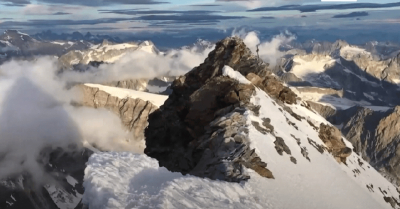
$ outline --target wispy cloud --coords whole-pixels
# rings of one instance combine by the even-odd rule
[[[113,5],[117,4],[134,5],[142,5],[161,4],[170,3],[165,1],[149,0],[97,0],[36,0],[37,3],[61,4],[70,5],[77,5],[96,6]],[[12,5],[21,6],[30,4],[34,1],[28,0],[0,0],[0,2],[4,2],[9,5]]]
[[[301,12],[314,12],[320,10],[335,10],[342,9],[340,10],[347,9],[358,9],[379,8],[385,8],[398,7],[400,6],[400,2],[395,2],[397,3],[376,4],[378,3],[358,3],[336,4],[323,4],[301,5],[288,5],[276,7],[262,7],[255,9],[249,10],[250,12],[271,11],[286,11],[297,10]]]
[[[358,17],[367,16],[370,14],[367,12],[353,12],[346,14],[341,14],[335,15],[331,18],[345,18]]]

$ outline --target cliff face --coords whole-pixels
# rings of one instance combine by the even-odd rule
[[[361,154],[363,158],[367,160],[376,169],[389,180],[393,183],[399,185],[400,183],[400,145],[400,107],[398,106],[387,111],[374,111],[368,108],[360,107],[355,107],[345,110],[338,111],[334,116],[329,117],[332,123],[340,124],[342,133],[354,146],[354,151]]]
[[[134,99],[129,97],[123,98],[119,98],[97,88],[91,87],[84,85],[79,85],[79,87],[83,93],[83,98],[82,105],[94,108],[105,108],[111,111],[120,117],[122,122],[126,129],[132,133],[132,136],[135,141],[144,141],[144,130],[148,124],[148,116],[158,108],[157,106],[148,101],[145,101],[139,98]]]

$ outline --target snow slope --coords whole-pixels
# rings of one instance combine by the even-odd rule
[[[85,85],[90,87],[97,88],[112,95],[122,99],[123,98],[129,97],[134,99],[139,98],[143,100],[148,101],[155,105],[159,107],[164,104],[165,100],[169,97],[168,96],[155,94],[144,92],[138,91],[122,88],[112,87],[98,84],[94,84],[86,83]]]
[[[248,169],[251,177],[247,182],[235,183],[216,181],[190,176],[183,176],[179,173],[172,173],[163,168],[158,167],[158,162],[144,155],[136,155],[128,153],[99,153],[92,155],[85,171],[85,177],[83,202],[91,208],[101,209],[106,208],[259,208],[282,209],[290,208],[303,209],[336,209],[340,208],[357,209],[393,208],[384,199],[384,197],[399,197],[395,187],[391,184],[357,155],[353,152],[347,159],[347,165],[338,163],[327,151],[320,153],[316,147],[325,146],[312,124],[318,127],[320,123],[328,123],[325,119],[299,104],[287,106],[303,118],[299,120],[295,118],[280,106],[262,90],[257,89],[251,101],[256,105],[261,105],[260,113],[257,117],[250,111],[245,112],[252,146],[263,161],[267,163],[267,168],[272,171],[275,179],[267,179]],[[274,135],[259,132],[252,124],[253,120],[262,124],[262,118],[269,118],[274,128]],[[280,155],[276,151],[274,142],[278,136],[283,138],[292,153]],[[233,75],[228,68],[225,75]],[[353,148],[348,141],[344,140],[347,146]],[[232,76],[239,80],[243,79],[236,75]],[[296,163],[292,162],[291,158],[295,158]]]

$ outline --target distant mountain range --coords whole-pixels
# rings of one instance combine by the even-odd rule
[[[104,40],[107,40],[112,42],[119,43],[124,42],[118,37],[106,35],[99,35],[101,34],[94,35],[89,32],[85,34],[76,31],[71,33],[72,34],[65,33],[59,34],[55,33],[50,30],[46,30],[48,31],[42,31],[41,33],[37,33],[31,36],[37,40],[48,41],[64,40],[71,41],[82,41],[80,40],[89,41],[95,43],[100,43]]]
[[[391,184],[400,185],[400,139],[399,135],[400,119],[400,57],[400,46],[394,43],[370,41],[362,45],[352,45],[342,40],[327,42],[312,40],[304,42],[292,42],[279,47],[285,55],[278,59],[276,66],[269,66],[249,51],[240,39],[228,38],[209,54],[204,63],[183,77],[163,76],[151,79],[134,78],[106,83],[80,85],[84,95],[82,106],[94,108],[106,108],[118,115],[126,127],[142,140],[149,116],[147,154],[152,155],[170,170],[229,181],[247,180],[247,173],[221,173],[217,164],[233,170],[245,167],[255,170],[250,177],[264,183],[268,180],[255,178],[256,173],[282,180],[289,167],[274,167],[273,161],[294,166],[290,171],[303,175],[302,167],[309,164],[314,169],[327,168],[347,174],[363,187],[356,190],[368,192],[385,206],[399,207],[398,193]],[[7,30],[0,37],[0,63],[13,59],[21,60],[34,59],[38,56],[44,55],[58,57],[60,70],[79,71],[94,70],[104,64],[116,63],[126,54],[132,52],[142,52],[163,57],[168,52],[159,50],[152,41],[124,42],[118,38],[105,35],[82,34],[78,32],[70,34],[56,34],[48,30],[31,36],[15,30]],[[0,207],[17,208],[32,206],[54,208],[85,208],[81,201],[83,190],[83,171],[86,163],[93,150],[85,149],[83,155],[64,156],[57,150],[50,151],[49,170],[58,177],[59,185],[47,185],[41,193],[31,190],[33,186],[30,177],[24,174],[0,181]],[[250,138],[263,143],[267,137],[271,143],[257,148],[261,150],[270,147],[268,153],[274,153],[276,158],[270,161],[272,154],[256,156],[249,146]],[[180,48],[195,52],[203,52],[215,47],[214,43],[198,39],[196,43]],[[155,110],[164,102],[155,99],[161,96],[150,93],[171,95],[161,97],[168,102],[159,110]],[[221,70],[224,65],[230,65],[238,71],[228,72]],[[330,147],[330,142],[322,139],[329,136],[340,147]],[[223,136],[213,132],[222,129],[231,135]],[[210,155],[205,148],[217,145]],[[372,168],[378,170],[390,183],[380,177]],[[196,143],[181,140],[183,135],[187,139],[195,139]],[[224,161],[210,157],[224,155]],[[215,164],[210,167],[206,164],[214,160]],[[190,145],[195,151],[184,150]],[[235,132],[250,127],[250,131]],[[239,71],[245,78],[234,75]],[[75,162],[78,167],[72,166],[67,162]],[[295,134],[287,138],[287,131]],[[340,164],[330,159],[332,155]],[[196,144],[207,137],[203,144]],[[280,158],[284,151],[287,158]],[[161,103],[154,106],[153,100]],[[215,102],[204,98],[215,98]],[[245,83],[239,84],[235,79]],[[244,122],[250,118],[254,121]],[[239,150],[244,153],[234,153]],[[249,112],[250,116],[243,114]]]

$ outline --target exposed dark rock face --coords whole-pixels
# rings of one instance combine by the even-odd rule
[[[250,98],[256,89],[250,84],[242,84],[231,78],[222,76],[222,69],[226,64],[243,75],[251,73],[264,78],[267,74],[267,65],[251,54],[251,52],[239,38],[226,38],[216,44],[215,50],[211,52],[205,62],[191,71],[175,80],[170,88],[174,90],[162,107],[149,116],[149,126],[145,129],[146,143],[145,154],[157,159],[161,165],[171,170],[185,173],[189,173],[199,176],[230,181],[240,181],[248,178],[242,167],[251,168],[264,177],[273,178],[272,173],[266,167],[266,163],[262,162],[255,152],[249,148],[247,135],[248,131],[245,127],[243,114],[250,104]]]
[[[342,125],[341,131],[346,138],[353,144],[356,153],[358,153],[386,178],[393,183],[399,185],[400,181],[400,145],[400,107],[398,106],[385,112],[375,111],[368,108],[360,107],[353,107],[349,109],[339,111],[336,115],[329,118],[330,121],[335,124]]]
[[[289,148],[285,143],[284,140],[280,137],[276,137],[276,141],[274,142],[275,146],[275,148],[280,155],[283,155],[283,151],[284,152],[289,155],[291,155],[291,152]]]

